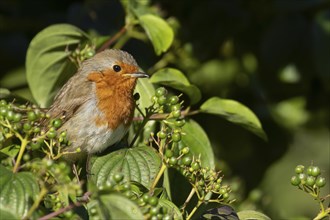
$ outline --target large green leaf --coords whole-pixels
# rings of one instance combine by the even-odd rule
[[[94,158],[91,162],[91,178],[94,183],[98,186],[103,185],[110,181],[113,174],[118,173],[122,173],[124,176],[124,180],[129,181],[133,181],[138,182],[148,189],[150,187],[161,166],[161,160],[157,153],[151,147],[143,146],[138,147],[121,149],[106,155],[100,157]]]
[[[166,21],[159,17],[155,15],[147,13],[147,14],[138,15],[138,17],[140,24],[146,32],[153,45],[155,51],[157,55],[159,55],[163,52],[167,51],[168,49],[171,45],[173,41],[174,35],[172,28],[168,25]]]
[[[171,87],[184,93],[188,95],[191,101],[191,104],[194,104],[198,102],[201,98],[201,93],[199,89],[195,86],[191,84],[190,83],[184,74],[180,71],[176,69],[172,68],[165,68],[160,70],[153,74],[150,80],[152,83],[156,83]]]
[[[10,210],[10,212],[18,216],[22,217],[26,215],[32,203],[31,199],[35,200],[39,193],[39,188],[35,176],[31,173],[27,172],[13,173],[6,168],[0,165],[0,194],[1,208],[6,210]]]
[[[121,195],[117,194],[108,194],[106,195],[102,195],[97,198],[90,201],[87,206],[89,212],[89,216],[91,220],[95,219],[133,219],[131,220],[140,219],[145,219],[139,208],[136,204],[129,199]]]
[[[258,118],[256,116],[249,108],[242,104],[236,101],[227,99],[222,99],[218,97],[213,97],[204,102],[200,107],[200,111],[206,113],[214,114],[222,117],[231,122],[239,125],[243,127],[264,139],[267,139],[267,137]]]
[[[20,218],[13,213],[12,210],[4,209],[0,204],[0,220],[17,220],[22,219]]]
[[[203,167],[208,167],[212,169],[215,167],[214,156],[213,150],[210,142],[207,136],[207,135],[203,129],[198,123],[191,119],[183,126],[183,132],[186,134],[182,136],[182,141],[183,145],[189,147],[191,153],[197,157],[200,157],[202,164]]]
[[[252,220],[250,219],[257,220],[272,220],[269,217],[262,213],[252,210],[243,210],[245,211],[241,211],[237,213],[238,216],[240,220]]]
[[[75,72],[76,68],[68,58],[71,53],[67,48],[78,45],[85,41],[89,40],[87,34],[74,26],[66,24],[56,24],[46,28],[37,34],[30,43],[27,53],[26,62],[26,73],[28,83],[34,98],[41,107],[45,107],[49,105],[57,91],[70,76]]]

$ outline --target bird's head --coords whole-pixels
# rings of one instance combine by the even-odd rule
[[[139,68],[133,56],[126,52],[121,50],[110,49],[100,52],[90,59],[83,62],[80,71],[84,75],[86,75],[88,80],[93,82],[105,84],[110,87],[119,87],[126,88],[132,90],[135,86],[137,78],[145,78],[149,76],[144,73],[139,71]]]

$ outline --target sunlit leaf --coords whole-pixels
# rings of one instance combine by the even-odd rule
[[[194,120],[190,119],[183,127],[183,132],[186,134],[182,136],[182,141],[183,145],[189,147],[191,153],[197,157],[200,157],[202,164],[203,167],[208,167],[212,169],[215,167],[214,156],[214,155],[211,144],[207,136],[207,135],[200,125],[196,122]]]
[[[25,215],[26,215],[29,209],[32,204],[32,200],[30,199],[35,199],[39,192],[39,187],[34,175],[28,172],[12,173],[11,171],[4,167],[0,165],[0,195],[1,207],[7,210],[12,210],[12,213],[15,213],[15,215],[23,217]]]
[[[163,52],[167,51],[168,49],[171,45],[173,41],[174,35],[172,28],[168,25],[166,21],[159,17],[155,15],[151,14],[143,14],[139,16],[138,17],[138,18],[142,27],[143,27],[152,43],[154,48],[157,55],[159,55]]]
[[[108,182],[110,182],[113,174],[120,173],[124,175],[124,180],[129,181],[134,181],[139,183],[148,188],[150,187],[154,179],[160,168],[161,160],[156,152],[150,147],[140,146],[141,147],[129,148],[121,149],[106,155],[95,158],[91,161],[91,177],[92,181],[98,186],[102,186]]]
[[[205,113],[214,114],[222,117],[231,122],[239,125],[243,127],[264,139],[267,139],[266,135],[259,120],[253,112],[249,108],[242,104],[236,101],[227,99],[222,99],[217,97],[213,97],[204,102],[200,107],[200,111]]]
[[[257,220],[271,220],[271,218],[270,218],[264,214],[253,210],[243,210],[245,211],[241,211],[237,213],[238,216],[240,220],[252,220],[250,219]]]
[[[14,212],[13,214],[13,210],[8,209],[4,209],[0,203],[0,220],[17,220],[22,219],[17,216],[16,217]]]
[[[145,219],[140,209],[134,202],[127,198],[121,195],[117,194],[106,194],[100,196],[96,199],[91,200],[88,204],[88,210],[90,214],[90,219],[132,219],[132,220],[139,219]]]
[[[76,47],[84,42],[88,40],[88,36],[82,31],[74,26],[66,24],[56,24],[58,25],[53,25],[46,28],[37,34],[30,43],[27,53],[26,62],[26,73],[28,83],[34,98],[41,107],[45,107],[49,105],[57,91],[70,76],[75,72],[76,68],[68,58],[71,53],[67,48],[74,46]]]
[[[184,74],[180,71],[176,69],[170,68],[164,68],[154,73],[150,79],[151,82],[154,83],[165,85],[180,91],[188,95],[191,101],[191,104],[194,104],[198,102],[201,98],[201,93],[199,89],[195,86],[190,84],[190,83]]]

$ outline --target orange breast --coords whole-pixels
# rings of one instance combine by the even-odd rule
[[[104,118],[96,117],[96,124],[101,126],[107,123],[110,129],[115,130],[121,123],[128,127],[130,124],[133,116],[134,110],[134,101],[132,95],[134,90],[136,79],[132,78],[127,78],[122,76],[118,74],[113,74],[111,71],[109,72],[104,71],[103,74],[96,72],[88,74],[88,80],[95,82],[96,96],[98,100],[97,105],[98,109],[104,114]]]

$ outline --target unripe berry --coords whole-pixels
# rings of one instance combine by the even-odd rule
[[[321,176],[317,177],[316,181],[315,185],[316,183],[316,186],[320,187],[320,188],[324,186],[325,186],[326,182],[326,179],[323,177],[319,177]]]
[[[165,96],[162,96],[158,97],[158,103],[159,105],[163,105],[166,104],[167,100]]]
[[[297,176],[292,176],[291,180],[291,184],[295,186],[297,186],[301,183],[301,179]]]
[[[36,112],[30,111],[27,113],[28,120],[31,121],[35,121],[37,119],[37,115],[34,113]]]
[[[157,134],[160,139],[165,139],[167,136],[166,132],[165,132],[161,130],[162,131],[157,132],[159,133]]]
[[[158,97],[164,96],[167,92],[167,90],[163,87],[161,87],[157,89],[155,95]]]
[[[312,187],[315,183],[316,178],[313,176],[308,176],[306,180],[306,183],[307,185]]]
[[[113,178],[116,183],[118,183],[122,181],[124,177],[124,175],[120,173],[115,173],[117,174],[114,174]]]
[[[299,174],[304,172],[304,166],[302,165],[298,165],[297,167],[296,165],[295,172],[297,174]]]
[[[179,133],[174,133],[173,135],[172,133],[172,138],[173,142],[179,142],[181,139],[181,134]]]
[[[57,128],[61,127],[62,123],[62,120],[60,119],[55,119],[52,124],[53,124],[54,127]]]
[[[158,205],[158,198],[154,196],[152,197],[150,197],[148,201],[148,202],[151,206],[155,206],[154,207]]]
[[[177,104],[179,100],[178,96],[171,96],[169,100],[170,104],[173,105]]]
[[[192,160],[191,156],[185,155],[187,156],[184,156],[181,160],[183,164],[189,166],[191,164]]]

